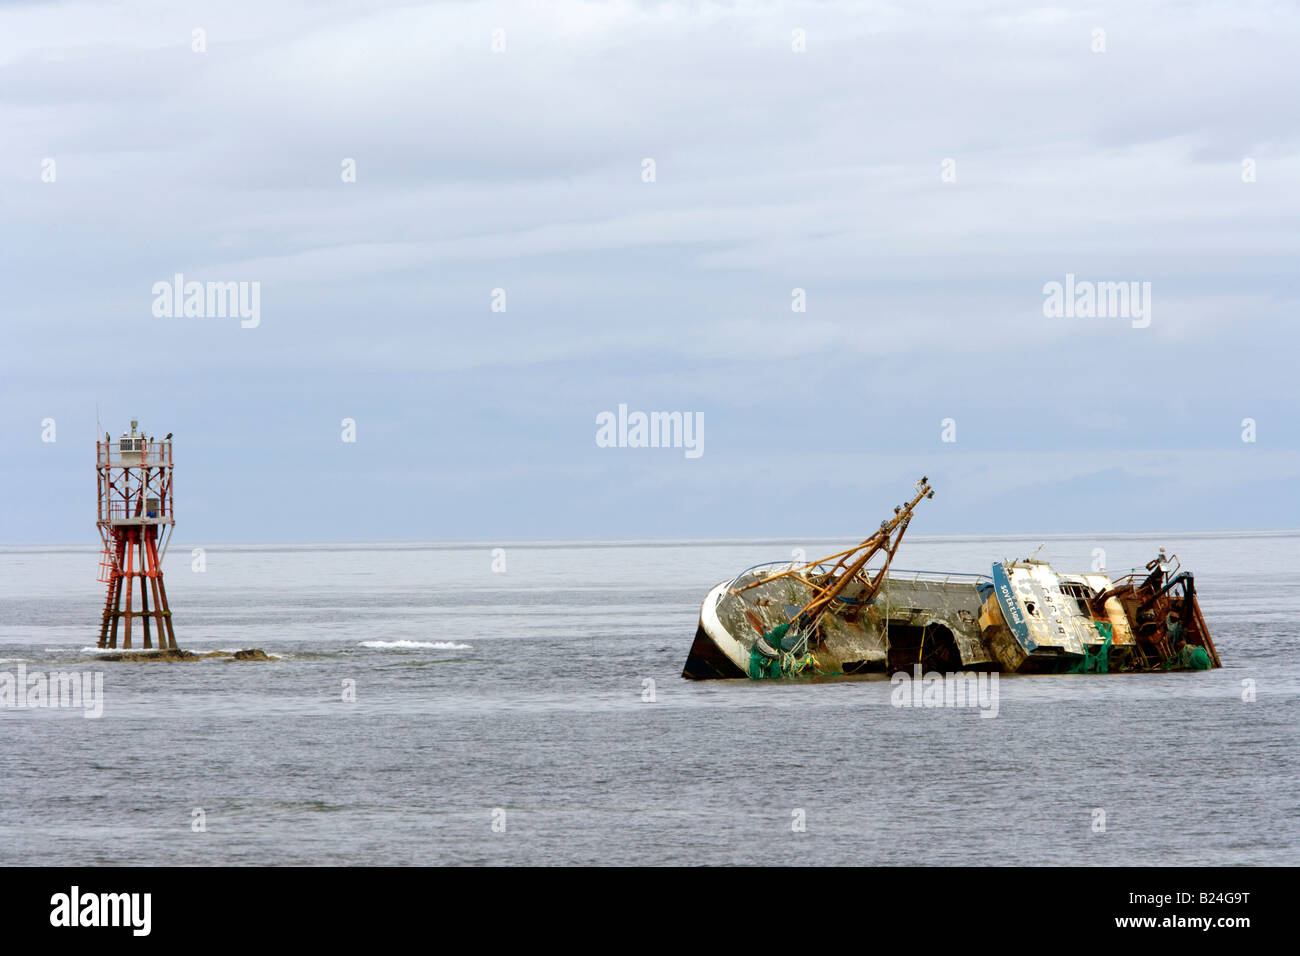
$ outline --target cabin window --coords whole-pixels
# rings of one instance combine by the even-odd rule
[[[1090,602],[1096,596],[1091,588],[1085,585],[1072,583],[1063,583],[1060,588],[1065,596],[1074,598],[1081,612],[1087,616],[1091,616]]]

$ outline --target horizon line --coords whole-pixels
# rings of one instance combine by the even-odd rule
[[[202,546],[238,549],[311,548],[329,549],[404,548],[412,550],[444,550],[504,547],[530,548],[553,547],[662,547],[700,545],[786,544],[831,543],[861,540],[852,536],[821,535],[799,536],[653,538],[411,539],[367,540],[235,541],[214,541]],[[1162,535],[1195,538],[1258,536],[1300,536],[1300,529],[1166,530],[1106,531],[963,533],[921,532],[910,534],[904,540],[1005,540],[1030,538],[1061,540],[1089,537],[1122,538],[1142,538]],[[0,551],[102,551],[102,542],[72,543],[16,543],[0,543]]]

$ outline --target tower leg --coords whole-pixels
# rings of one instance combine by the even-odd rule
[[[175,638],[170,632],[170,621],[164,617],[165,605],[164,595],[161,590],[162,575],[157,548],[157,529],[150,529],[146,542],[149,560],[149,576],[154,598],[154,610],[156,622],[156,631],[159,647],[166,649],[175,649]]]
[[[128,650],[132,648],[132,610],[133,588],[133,555],[135,542],[133,533],[128,530],[126,540],[126,562],[125,575],[126,607],[125,614],[126,622],[123,648]]]
[[[172,620],[172,615],[168,604],[163,577],[160,571],[156,581],[160,594],[160,602],[159,606],[165,625],[167,635],[168,647],[172,649],[177,649]]]
[[[142,529],[139,545],[139,579],[141,598],[141,623],[144,649],[152,649],[149,600],[148,595],[149,580],[148,573],[148,565],[146,560],[145,529]]]
[[[118,634],[121,615],[121,606],[123,586],[123,576],[118,572],[114,577],[113,583],[114,591],[114,604],[112,616],[110,640],[108,647],[115,649],[118,645]]]

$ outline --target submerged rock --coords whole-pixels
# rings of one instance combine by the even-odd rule
[[[153,650],[128,650],[99,655],[95,659],[100,661],[121,662],[161,661],[165,662],[194,661],[206,659],[218,659],[226,661],[269,661],[279,659],[268,654],[260,648],[247,648],[234,651],[214,651],[197,653],[181,649]]]
[[[168,649],[166,650],[156,650],[124,651],[100,655],[95,659],[103,661],[158,661],[173,662],[199,659],[200,655],[181,649]]]

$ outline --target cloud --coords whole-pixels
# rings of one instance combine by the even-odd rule
[[[1300,438],[1293,388],[1300,127],[1291,103],[1300,13],[1268,3],[1069,8],[1019,3],[565,3],[550,4],[229,3],[196,12],[159,3],[11,5],[0,8],[0,238],[5,248],[0,421],[16,459],[0,475],[0,489],[15,494],[57,460],[28,442],[33,419],[82,416],[97,399],[116,417],[177,418],[192,442],[219,444],[260,428],[268,442],[248,449],[250,469],[350,469],[330,443],[287,459],[274,450],[314,435],[329,443],[340,416],[385,422],[386,463],[353,475],[359,495],[442,475],[466,500],[462,515],[496,515],[563,538],[573,525],[643,536],[676,507],[725,534],[763,533],[761,502],[778,493],[786,522],[834,524],[840,511],[819,490],[828,477],[846,490],[889,458],[892,475],[931,461],[941,418],[961,422],[953,493],[985,504],[1022,493],[1046,509],[1052,490],[1088,504],[1078,521],[1107,518],[1106,502],[1148,484],[1188,506],[1177,521],[1219,526],[1248,489],[1293,480],[1287,456]],[[590,416],[621,401],[705,413],[711,436],[703,464],[591,458]],[[149,289],[179,271],[192,279],[262,283],[262,324],[254,331],[215,319],[155,320]],[[1138,331],[1121,318],[1050,320],[1042,316],[1043,285],[1069,274],[1098,281],[1151,281],[1153,325]],[[1261,421],[1261,455],[1213,464],[1248,415]],[[621,507],[605,527],[555,496],[628,503],[625,487],[645,496],[645,509]],[[11,533],[80,535],[82,526],[51,504]],[[276,533],[311,538],[310,495]],[[518,487],[520,448],[548,480]],[[81,462],[57,458],[68,488],[79,488]],[[193,477],[217,516],[222,491]],[[502,508],[487,488],[509,487],[518,504]],[[423,536],[439,537],[439,513],[427,509]],[[508,312],[488,308],[495,288],[508,291]],[[779,464],[789,446],[807,450],[791,468]],[[791,50],[793,29],[806,30],[807,52]],[[357,182],[341,181],[343,160],[356,160]],[[807,312],[791,311],[793,289],[804,289]],[[206,53],[191,50],[193,29],[205,30]],[[943,520],[967,527],[975,519],[954,509]],[[57,163],[56,182],[41,181],[45,160]],[[1100,26],[1107,51],[1090,49]]]

